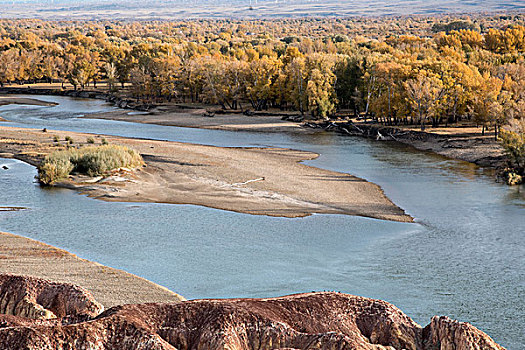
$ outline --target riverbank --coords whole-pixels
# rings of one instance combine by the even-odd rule
[[[6,96],[0,96],[0,106],[3,106],[13,104],[23,105],[42,106],[53,106],[57,104],[49,102],[48,102],[36,99],[28,98],[21,98]],[[0,122],[1,122],[8,121],[1,117],[0,118]]]
[[[348,174],[334,172],[305,165],[301,161],[317,158],[317,154],[297,150],[274,148],[238,148],[218,147],[174,142],[134,139],[105,136],[106,142],[128,146],[138,151],[143,157],[147,166],[136,170],[122,169],[106,177],[92,178],[77,176],[56,185],[77,190],[92,197],[109,201],[148,202],[197,205],[250,214],[283,217],[304,217],[315,213],[351,215],[411,223],[412,218],[387,198],[379,186]],[[51,151],[66,147],[65,137],[72,138],[74,146],[88,145],[87,140],[92,137],[97,145],[102,143],[102,136],[69,132],[5,127],[0,127],[0,157],[13,157],[37,166]]]
[[[62,348],[63,344],[75,344],[76,348],[89,349],[104,347],[114,349],[248,349],[309,349],[313,345],[319,349],[452,349],[465,350],[469,349],[506,350],[487,335],[470,324],[453,320],[447,317],[434,316],[430,324],[423,328],[395,306],[385,301],[332,292],[304,293],[264,299],[211,299],[195,300],[172,304],[153,303],[117,306],[101,313],[99,304],[87,291],[73,285],[58,285],[46,280],[25,279],[17,276],[0,276],[5,280],[3,293],[15,289],[14,294],[24,294],[26,302],[25,309],[6,309],[8,315],[0,315],[0,344],[1,348],[48,349]],[[48,314],[61,315],[57,318],[42,319],[40,310],[45,310]],[[22,317],[27,315],[27,311],[38,310],[32,318]],[[53,294],[38,292],[45,289],[51,290]]]
[[[80,258],[64,250],[24,237],[8,233],[0,232],[0,273],[22,275],[47,279],[58,282],[75,284],[91,291],[95,298],[106,308],[129,303],[165,302],[178,302],[186,299],[179,295],[161,286],[129,273]]]
[[[364,137],[382,141],[396,141],[413,147],[420,150],[433,152],[451,158],[465,161],[485,167],[498,168],[503,166],[506,160],[503,148],[495,138],[493,132],[487,132],[482,136],[480,129],[473,126],[428,128],[422,132],[418,126],[385,126],[380,124],[346,121],[338,122],[311,122],[304,124],[308,129],[317,130],[335,131],[347,135]]]
[[[25,105],[46,106],[53,106],[57,104],[49,102],[48,102],[36,99],[28,98],[10,97],[4,96],[0,96],[0,106],[12,104]]]
[[[309,133],[313,131],[304,128],[298,123],[282,120],[282,115],[260,115],[256,114],[249,116],[239,113],[230,112],[220,113],[209,113],[204,106],[198,105],[171,104],[167,103],[155,106],[142,104],[128,98],[114,96],[102,91],[63,90],[56,86],[52,88],[23,86],[25,87],[8,87],[0,88],[0,93],[5,95],[0,97],[0,106],[2,99],[6,102],[11,99],[11,103],[28,104],[41,103],[46,106],[46,102],[34,99],[10,97],[19,94],[37,95],[66,96],[74,98],[88,98],[108,101],[121,109],[115,111],[85,115],[85,118],[101,119],[170,126],[237,131],[268,132],[288,132]],[[19,103],[24,101],[28,103]]]
[[[276,115],[258,115],[248,116],[238,113],[210,114],[203,108],[198,108],[192,109],[173,106],[172,107],[162,106],[147,112],[132,112],[125,110],[119,110],[110,112],[90,114],[83,117],[87,118],[113,120],[146,124],[154,124],[168,126],[187,127],[205,129],[209,129],[233,131],[268,132],[314,133],[314,131],[304,128],[298,123],[281,120],[282,116]]]
[[[109,112],[88,115],[84,118],[91,118],[170,126],[237,131],[311,133],[319,132],[320,130],[337,131],[347,135],[371,138],[380,141],[394,141],[409,145],[419,150],[430,151],[450,158],[470,162],[485,167],[498,168],[503,166],[506,160],[504,150],[491,132],[481,135],[481,128],[471,127],[452,127],[428,128],[424,132],[417,127],[393,127],[359,122],[355,123],[346,121],[332,122],[301,122],[283,121],[280,115],[260,115],[246,116],[242,114],[216,114],[212,117],[207,116],[206,109],[183,109],[175,107],[171,108],[164,107],[154,109],[148,112],[132,112],[120,110]]]
[[[494,138],[494,134],[489,132],[481,136],[481,128],[472,127],[447,127],[433,128],[429,127],[424,131],[419,130],[419,126],[386,126],[361,122],[338,121],[334,122],[313,122],[301,123],[283,120],[281,115],[262,115],[256,114],[249,116],[237,113],[208,113],[203,106],[183,106],[179,104],[165,104],[157,106],[145,106],[138,104],[134,104],[125,99],[111,96],[101,91],[85,91],[63,90],[58,88],[32,87],[28,86],[24,88],[14,87],[7,87],[0,89],[0,93],[9,94],[33,94],[67,96],[108,100],[115,105],[124,109],[108,112],[85,115],[85,118],[101,119],[170,126],[237,131],[268,132],[314,133],[322,129],[329,131],[337,131],[345,134],[383,140],[397,141],[423,151],[430,151],[453,159],[457,159],[473,163],[484,167],[499,168],[504,166],[506,160],[504,150]]]

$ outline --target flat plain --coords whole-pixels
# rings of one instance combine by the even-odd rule
[[[270,18],[376,16],[427,15],[433,15],[455,13],[492,13],[520,11],[525,10],[525,2],[516,0],[507,0],[503,1],[493,0],[478,1],[466,0],[406,0],[384,1],[380,0],[332,1],[306,1],[302,0],[294,1],[271,0],[215,1],[125,1],[108,1],[96,0],[82,2],[74,1],[0,1],[2,8],[0,18],[33,18],[67,20],[106,19],[165,20],[204,18],[264,19]],[[28,2],[32,5],[26,6]]]

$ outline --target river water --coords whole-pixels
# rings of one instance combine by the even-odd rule
[[[408,224],[339,215],[315,215],[305,218],[294,219],[254,216],[189,205],[109,203],[88,198],[69,190],[41,188],[34,179],[36,168],[16,160],[0,159],[0,206],[25,206],[30,210],[17,212],[0,212],[0,230],[23,235],[67,250],[84,258],[133,273],[165,286],[189,298],[232,297],[266,297],[306,291],[333,290],[386,300],[396,305],[420,324],[426,325],[432,315],[447,315],[458,320],[470,322],[510,349],[525,349],[523,326],[525,322],[525,187],[508,187],[494,182],[492,175],[471,164],[445,158],[392,143],[383,143],[329,133],[310,135],[234,132],[183,128],[79,118],[83,114],[114,109],[101,101],[41,96],[40,100],[59,102],[56,107],[0,106],[0,116],[10,121],[0,125],[42,128],[229,146],[278,146],[313,151],[322,156],[306,164],[353,174],[379,184],[390,198],[416,219],[416,223]]]

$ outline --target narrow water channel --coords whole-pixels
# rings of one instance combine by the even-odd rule
[[[333,290],[382,299],[392,302],[422,325],[426,325],[432,315],[445,315],[474,324],[510,350],[525,347],[522,326],[525,322],[525,199],[523,187],[508,187],[495,183],[491,175],[468,163],[448,159],[391,143],[381,143],[329,133],[310,135],[234,132],[182,128],[78,118],[82,114],[113,109],[102,101],[40,96],[42,100],[59,102],[57,107],[0,106],[0,116],[10,121],[0,125],[55,129],[226,146],[277,146],[313,151],[322,155],[308,164],[359,176],[380,185],[394,202],[416,218],[417,223],[409,224],[338,215],[315,215],[307,218],[291,219],[254,216],[188,205],[110,203],[94,200],[67,190],[41,188],[35,181],[36,169],[16,160],[0,159],[0,206],[28,206],[28,211],[0,212],[0,230],[15,233],[63,248],[85,258],[128,271],[163,285],[189,298],[230,297],[266,297],[313,290]]]

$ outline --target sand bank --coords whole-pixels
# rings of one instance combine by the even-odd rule
[[[107,308],[118,305],[132,303],[159,302],[177,302],[185,299],[177,294],[163,287],[139,277],[123,271],[101,265],[97,263],[82,259],[68,252],[37,241],[12,234],[0,232],[0,273],[16,274],[48,279],[57,282],[64,282],[76,284],[90,290],[96,299]]]
[[[368,130],[373,127],[374,131],[370,137],[377,139],[376,131],[380,130],[383,136],[387,136],[395,130],[396,135],[394,140],[411,146],[420,150],[433,152],[449,158],[462,160],[482,166],[495,168],[500,167],[505,163],[504,150],[489,132],[485,137],[481,135],[479,128],[428,128],[426,132],[400,127],[388,127],[363,123],[356,123],[360,129]],[[203,116],[203,110],[168,112],[145,114],[137,114],[133,112],[119,110],[111,112],[90,115],[86,118],[92,118],[184,127],[237,131],[311,133],[315,133],[323,130],[305,127],[301,124],[288,121],[282,121],[280,116],[254,116],[250,117],[237,114],[219,114],[212,118]],[[320,129],[327,123],[320,122]],[[333,131],[344,131],[337,129],[329,129]],[[360,133],[354,133],[357,137]]]
[[[12,104],[25,105],[46,106],[53,106],[57,104],[55,103],[49,102],[38,100],[39,99],[27,98],[14,97],[6,96],[0,96],[0,106]]]
[[[246,116],[242,114],[216,114],[212,117],[206,116],[206,109],[180,109],[173,107],[161,106],[149,113],[143,113],[135,111],[125,110],[120,110],[86,115],[85,118],[90,118],[123,121],[148,124],[155,124],[159,125],[222,130],[241,131],[239,130],[258,132],[289,132],[312,133],[312,130],[302,128],[301,124],[288,121],[281,120],[281,116]]]
[[[317,158],[317,154],[296,150],[272,148],[228,148],[173,142],[133,139],[105,136],[108,142],[132,147],[141,153],[148,166],[132,171],[124,170],[103,178],[96,179],[77,177],[58,185],[72,188],[96,198],[112,201],[150,202],[199,205],[220,209],[252,214],[286,217],[300,217],[318,213],[354,215],[394,221],[411,222],[412,218],[387,198],[379,186],[348,174],[334,172],[305,165],[300,161]],[[47,153],[60,148],[52,141],[55,134],[63,141],[66,135],[75,139],[74,145],[85,144],[88,137],[94,137],[98,145],[102,136],[66,132],[0,127],[0,156],[18,158],[36,166]]]

